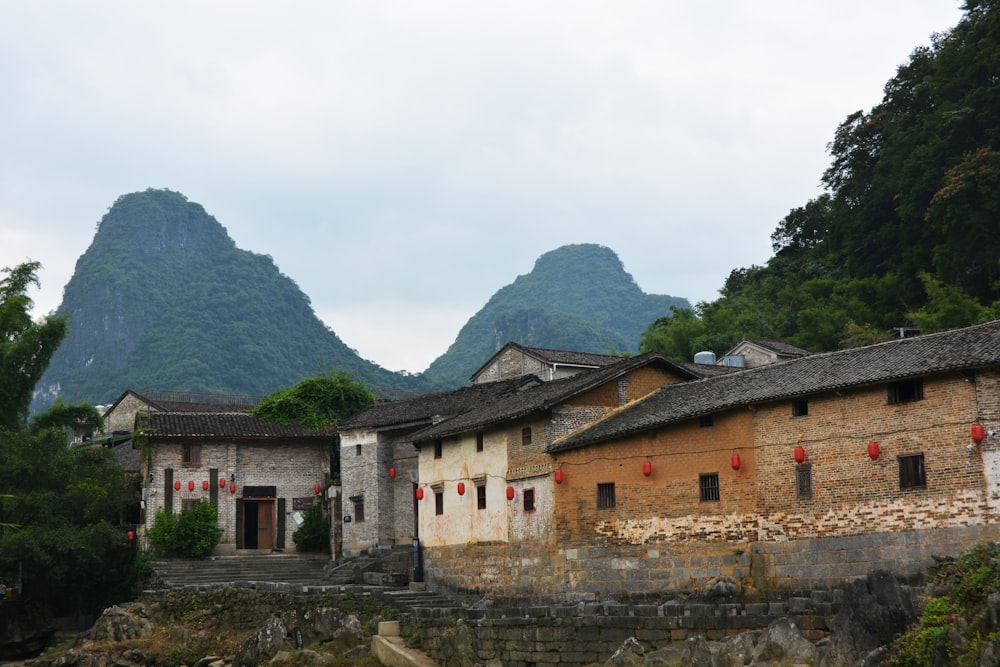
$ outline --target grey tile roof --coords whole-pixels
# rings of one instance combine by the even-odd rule
[[[329,439],[333,436],[332,431],[320,431],[293,425],[286,426],[262,420],[252,413],[236,412],[223,413],[219,412],[202,413],[184,412],[144,412],[137,415],[137,425],[147,437],[153,439],[170,438],[237,439]]]
[[[471,409],[413,434],[411,438],[415,442],[444,437],[484,427],[517,419],[549,409],[577,395],[615,379],[632,370],[648,365],[657,365],[685,379],[697,379],[695,375],[682,366],[657,353],[647,353],[636,357],[618,358],[616,362],[596,369],[585,371],[569,377],[537,384],[520,391],[500,396],[489,402],[478,405]]]
[[[370,428],[380,429],[426,424],[463,412],[471,408],[492,401],[505,394],[517,391],[523,387],[540,384],[541,380],[532,374],[501,381],[468,386],[453,391],[433,393],[409,399],[379,403],[341,421],[337,429],[342,432],[355,429]]]
[[[741,342],[745,341],[773,351],[782,356],[790,356],[795,357],[806,356],[814,353],[806,349],[781,341],[745,338]]]
[[[619,356],[600,354],[548,349],[524,346],[512,342],[510,346],[515,346],[549,363],[599,367],[618,362],[623,358]]]
[[[812,355],[698,381],[664,386],[660,391],[635,405],[553,443],[547,450],[553,452],[584,446],[738,406],[772,401],[851,387],[869,385],[954,371],[1000,365],[1000,319],[986,324],[846,350]]]

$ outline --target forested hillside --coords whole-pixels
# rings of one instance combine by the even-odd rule
[[[126,388],[260,394],[292,384],[305,377],[340,369],[349,371],[374,388],[413,386],[417,380],[392,373],[359,357],[315,316],[308,298],[291,279],[280,273],[270,257],[238,249],[222,225],[181,194],[165,190],[149,190],[120,197],[100,222],[93,243],[79,259],[57,314],[69,316],[69,332],[37,387],[35,407],[43,406],[59,394],[69,401],[109,402]]]
[[[447,352],[432,363],[424,375],[435,384],[456,386],[467,383],[471,374],[509,340],[529,346],[599,353],[631,353],[636,351],[641,333],[654,319],[669,314],[671,306],[689,307],[686,299],[671,296],[646,294],[638,286],[611,249],[593,244],[566,245],[541,256],[529,274],[517,277],[513,283],[502,288],[463,327]]]
[[[781,339],[818,351],[872,342],[889,337],[971,324],[1000,316],[1000,70],[1000,0],[967,0],[963,19],[951,32],[934,36],[931,46],[916,49],[885,86],[883,100],[871,110],[851,113],[835,131],[829,146],[831,165],[820,177],[826,192],[791,211],[772,234],[774,255],[766,265],[733,270],[715,302],[698,304],[695,312],[657,321],[643,336],[643,349],[656,349],[680,358],[698,349],[713,349],[719,354],[743,337]]]

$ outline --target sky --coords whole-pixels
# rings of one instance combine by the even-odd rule
[[[420,372],[448,349],[462,327],[499,289],[531,271],[538,256],[567,244],[596,243],[613,249],[643,292],[685,297],[693,303],[715,300],[731,270],[765,263],[771,255],[770,235],[789,211],[820,195],[833,132],[849,114],[878,104],[885,84],[915,48],[955,26],[962,14],[959,0],[624,0],[495,1],[179,0],[173,2],[6,0],[0,4],[0,268],[39,260],[41,288],[31,292],[38,317],[57,309],[76,262],[93,240],[97,223],[119,196],[153,187],[178,191],[213,215],[242,249],[266,255],[308,295],[318,316],[361,356],[394,371]]]

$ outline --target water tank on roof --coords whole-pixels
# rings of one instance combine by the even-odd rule
[[[737,368],[745,368],[746,366],[745,355],[732,354],[734,355],[726,355],[723,359],[723,366]]]
[[[714,352],[710,351],[702,351],[696,353],[694,357],[694,361],[696,364],[713,365],[716,363],[716,356]]]

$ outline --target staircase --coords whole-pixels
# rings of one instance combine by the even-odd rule
[[[382,591],[379,596],[383,601],[401,613],[417,613],[417,609],[428,609],[449,610],[460,606],[456,602],[435,592],[424,589],[418,584],[408,588]]]
[[[290,586],[325,586],[337,583],[326,578],[324,569],[331,560],[326,556],[312,556],[271,554],[248,556],[229,556],[195,560],[181,559],[168,559],[155,561],[153,566],[154,580],[158,580],[165,589],[175,589],[189,587],[206,587],[245,583],[286,584]]]

